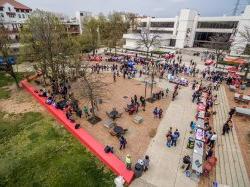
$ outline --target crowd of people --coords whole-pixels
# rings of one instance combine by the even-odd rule
[[[195,77],[199,72],[202,78],[201,82],[194,80],[191,86],[194,91],[192,97],[192,102],[201,103],[201,97],[203,92],[207,93],[206,103],[204,111],[205,112],[204,123],[206,151],[205,161],[214,155],[214,149],[217,139],[217,135],[210,123],[211,116],[217,113],[212,110],[212,108],[217,99],[217,95],[212,93],[213,91],[217,91],[224,80],[228,84],[232,83],[233,79],[218,71],[211,71],[209,67],[200,72],[197,68],[197,65],[192,59],[189,66],[183,63],[182,56],[176,56],[178,58],[168,59],[163,63],[158,63],[151,61],[147,62],[143,59],[136,57],[132,59],[136,64],[142,65],[142,69],[136,69],[134,65],[129,65],[129,63],[107,65],[97,64],[90,67],[92,73],[99,73],[105,71],[111,71],[113,76],[113,80],[115,83],[117,79],[122,73],[123,79],[127,78],[130,79],[136,77],[137,73],[140,77],[144,74],[149,75],[153,66],[156,71],[154,72],[159,78],[163,78],[169,74],[173,76],[177,76],[181,74]],[[75,122],[73,115],[74,112],[80,118],[84,115],[87,119],[90,115],[91,111],[85,105],[82,110],[79,106],[79,103],[70,92],[71,88],[67,81],[60,84],[58,89],[52,81],[51,89],[52,91],[44,89],[40,89],[38,93],[40,97],[46,97],[46,103],[64,111],[66,116],[71,122]],[[127,107],[127,111],[131,114],[137,113],[140,106],[145,112],[146,100],[143,96],[138,97],[135,95],[130,98],[130,103]],[[177,145],[178,140],[180,137],[180,133],[178,129],[173,130],[171,126],[166,134],[166,146],[170,148]],[[229,116],[222,129],[222,135],[229,133],[232,128],[232,117],[235,112],[235,108],[232,108],[229,113]],[[150,160],[147,154],[144,159],[137,160],[137,163],[143,166],[144,171],[148,170]],[[163,116],[163,109],[156,106],[153,110],[153,117],[161,119]],[[127,139],[123,136],[118,137],[120,148],[120,150],[126,149]],[[158,100],[168,95],[169,90],[167,89],[165,94],[161,91],[154,93],[152,97]],[[132,169],[132,157],[128,154],[125,159],[127,169]],[[172,100],[174,101],[180,88],[180,84],[176,84],[173,91]],[[190,125],[192,130],[196,129],[193,120]],[[123,62],[126,62],[132,58],[124,57]],[[204,82],[210,82],[205,86]],[[113,153],[113,146],[112,151]]]
[[[166,145],[167,147],[176,146],[177,140],[178,140],[180,136],[180,133],[177,128],[173,133],[172,127],[170,127],[169,130],[166,135],[167,140]]]

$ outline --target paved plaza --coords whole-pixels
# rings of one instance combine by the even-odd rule
[[[191,154],[192,150],[187,150],[186,145],[188,140],[190,127],[189,126],[189,122],[193,120],[196,110],[196,105],[191,102],[191,97],[193,92],[190,87],[182,88],[177,98],[174,102],[171,102],[158,128],[157,134],[151,141],[146,152],[146,154],[150,156],[151,161],[149,170],[138,179],[134,180],[131,186],[134,187],[165,187],[194,186],[198,186],[198,180],[187,178],[180,167],[182,163],[183,156],[187,154]],[[215,147],[215,152],[218,159],[216,170],[216,181],[221,184],[228,185],[234,187],[245,187],[249,186],[249,181],[235,130],[228,136],[221,136],[223,123],[226,121],[229,108],[224,86],[221,86],[218,92],[218,105],[215,105],[214,109],[217,113],[214,118],[214,128],[218,135],[218,141]],[[173,129],[178,128],[181,134],[181,136],[176,147],[166,148],[166,134],[170,127],[173,127]],[[165,80],[160,82],[157,80],[159,86],[163,88],[168,87],[171,91],[174,85],[166,82]]]
[[[156,136],[152,139],[147,149],[146,154],[150,156],[151,161],[149,171],[143,174],[141,178],[134,181],[131,186],[135,187],[146,186],[155,186],[159,187],[176,186],[197,186],[197,182],[189,179],[188,179],[180,168],[182,163],[182,159],[185,154],[190,154],[191,150],[186,150],[187,139],[189,136],[190,127],[189,124],[194,118],[195,113],[196,105],[191,102],[192,90],[188,87],[182,87],[176,100],[170,104],[158,128]],[[181,135],[176,147],[172,147],[170,148],[166,147],[166,134],[169,129],[169,127],[173,127],[174,131],[176,127],[179,130]],[[169,85],[170,88],[174,85]]]

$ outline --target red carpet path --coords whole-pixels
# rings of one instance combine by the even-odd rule
[[[81,143],[83,145],[86,147],[98,158],[106,165],[117,175],[123,176],[123,177],[127,184],[130,184],[133,178],[134,173],[133,172],[126,169],[126,165],[120,160],[119,161],[118,157],[111,153],[105,153],[104,150],[104,145],[103,145],[96,140],[82,128],[78,129],[75,129],[75,123],[71,123],[66,117],[63,111],[57,109],[50,105],[47,105],[44,98],[38,96],[38,94],[34,92],[35,90],[30,83],[29,84],[26,80],[22,80],[24,81],[21,81],[22,87],[32,95],[36,100],[40,102],[40,104],[46,108],[50,113],[54,115],[59,122],[63,124],[65,128],[75,136]]]

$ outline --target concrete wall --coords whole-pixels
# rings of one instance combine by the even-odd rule
[[[189,9],[182,9],[180,13],[179,20],[179,22],[177,30],[176,43],[176,47],[178,48],[191,47],[193,46],[193,36],[191,35],[194,35],[194,21],[197,15],[197,12]]]

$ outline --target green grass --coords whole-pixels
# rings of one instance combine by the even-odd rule
[[[0,99],[6,99],[10,98],[11,95],[10,90],[9,90],[6,88],[1,88],[0,86]]]
[[[17,115],[0,112],[0,186],[82,186],[86,187],[113,186],[114,175],[108,170],[91,154],[70,134],[61,126],[56,123],[52,118],[45,117],[40,113],[29,112],[27,113]]]
[[[10,75],[9,75],[3,72],[0,72],[0,99],[6,99],[10,98],[11,94],[9,89],[7,88],[6,87],[11,85],[16,82],[14,80]],[[31,73],[17,72],[19,73],[16,73],[18,81],[22,80],[23,79],[28,75],[33,74]]]
[[[16,82],[14,80],[10,75],[6,74],[8,73],[1,72],[0,73],[0,87],[8,86]],[[18,81],[22,80],[23,79],[28,75],[34,74],[31,72],[17,72],[16,74]]]

